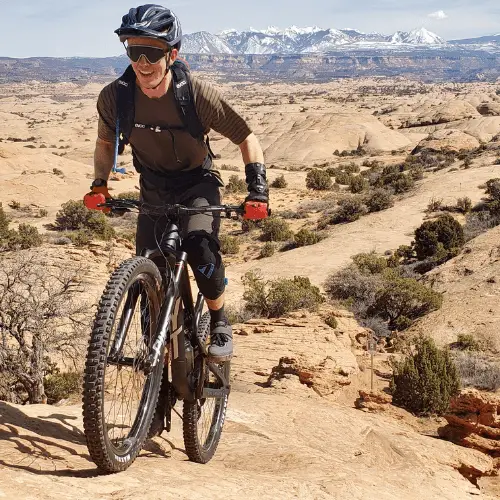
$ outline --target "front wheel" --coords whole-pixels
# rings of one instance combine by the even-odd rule
[[[213,456],[219,443],[224,422],[227,407],[229,387],[225,394],[215,397],[200,397],[192,401],[184,401],[183,410],[183,434],[186,453],[191,461],[206,464]],[[224,387],[220,381],[209,369],[205,358],[200,354],[195,360],[195,379],[204,390],[216,389],[220,391]],[[207,344],[210,330],[210,315],[207,311],[201,318],[199,328],[199,336]],[[217,365],[223,374],[225,379],[229,382],[230,370],[230,362],[226,361]]]
[[[84,430],[91,458],[102,471],[111,472],[123,471],[131,465],[141,450],[149,429],[158,397],[164,363],[159,363],[151,370],[147,364],[155,336],[160,309],[160,296],[161,276],[159,270],[152,261],[143,257],[134,257],[122,263],[114,272],[108,282],[100,301],[89,343],[84,378],[83,406]],[[163,359],[165,346],[162,347],[160,359]]]

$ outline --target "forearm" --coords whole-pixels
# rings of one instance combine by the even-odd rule
[[[258,140],[256,136],[252,133],[239,145],[243,160],[244,164],[247,165],[251,163],[259,163],[264,164],[264,155],[262,149]]]
[[[94,175],[95,179],[101,179],[108,180],[110,174],[113,166],[114,158],[114,149],[115,145],[112,143],[104,141],[98,138],[96,144],[94,155]]]

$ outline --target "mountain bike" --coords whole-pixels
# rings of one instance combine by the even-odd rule
[[[187,455],[192,462],[206,463],[213,457],[219,442],[225,417],[230,387],[230,362],[217,363],[211,362],[207,352],[210,328],[210,313],[204,310],[204,297],[199,293],[194,301],[188,272],[187,255],[182,249],[182,240],[179,228],[181,216],[200,214],[210,214],[221,217],[234,218],[247,214],[242,206],[206,206],[193,208],[176,205],[152,207],[134,200],[106,200],[98,194],[99,207],[105,206],[114,211],[135,211],[155,216],[166,216],[168,221],[159,248],[144,249],[141,254],[124,261],[111,275],[99,303],[89,343],[84,375],[83,404],[84,431],[91,458],[102,471],[118,472],[126,469],[133,463],[146,441],[160,393],[160,386],[167,388],[165,415],[165,429],[170,432],[172,412],[177,400],[182,400],[183,438]],[[164,267],[157,266],[158,258],[165,263]]]

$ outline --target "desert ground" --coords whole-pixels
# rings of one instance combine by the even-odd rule
[[[370,390],[369,357],[364,346],[368,330],[339,302],[326,302],[317,313],[299,311],[277,319],[253,319],[235,326],[235,354],[232,364],[232,389],[223,437],[215,458],[206,467],[188,462],[184,453],[180,421],[175,419],[172,433],[152,440],[131,468],[119,475],[99,476],[87,452],[78,397],[57,405],[19,405],[0,402],[0,498],[92,498],[115,499],[141,498],[380,499],[435,499],[500,498],[498,448],[490,454],[439,439],[437,429],[446,424],[443,418],[422,419],[388,404],[362,405],[359,390]],[[411,242],[417,227],[436,216],[427,207],[433,199],[448,207],[467,196],[474,205],[483,199],[485,182],[500,175],[500,86],[493,84],[420,84],[399,78],[347,79],[320,84],[228,83],[207,75],[249,122],[263,146],[270,183],[284,175],[287,187],[270,189],[272,212],[288,222],[293,233],[305,228],[314,231],[329,216],[347,189],[345,185],[321,191],[306,188],[306,176],[311,169],[327,169],[353,162],[362,173],[374,160],[385,166],[400,164],[414,151],[469,152],[466,163],[456,155],[444,166],[425,168],[410,190],[395,194],[392,207],[364,215],[354,222],[321,226],[322,239],[314,245],[278,250],[270,257],[260,257],[263,246],[258,230],[242,231],[241,221],[223,221],[222,234],[237,239],[240,251],[225,256],[228,280],[227,303],[237,310],[243,304],[243,275],[256,269],[267,280],[305,276],[324,293],[327,277],[350,263],[352,255],[374,251],[383,255]],[[118,236],[107,242],[96,240],[82,246],[62,242],[52,225],[63,202],[82,199],[93,178],[93,155],[97,125],[96,99],[103,84],[44,83],[34,81],[0,86],[0,201],[14,228],[23,222],[36,226],[45,241],[35,252],[53,265],[83,266],[84,299],[96,304],[110,273],[119,262],[133,254],[132,218],[112,220]],[[466,243],[466,251],[428,273],[425,280],[444,295],[442,308],[417,321],[409,330],[430,335],[440,346],[452,343],[461,332],[487,342],[490,357],[500,354],[500,326],[498,228],[493,228]],[[234,175],[244,178],[244,168],[236,146],[212,131],[211,147],[218,156],[214,163],[226,182]],[[137,190],[140,183],[128,148],[119,161],[127,173],[114,175],[109,183],[112,195]],[[388,387],[389,355],[383,348],[375,357],[375,390],[382,391]],[[246,194],[225,191],[224,202],[240,203]],[[293,369],[276,376],[285,359],[293,359]],[[16,258],[15,252],[3,252],[0,257],[6,264]],[[324,324],[327,314],[336,316],[337,328]],[[498,413],[490,434],[498,437]],[[454,214],[463,223],[463,214]]]

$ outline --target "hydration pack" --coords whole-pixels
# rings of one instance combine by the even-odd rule
[[[129,141],[133,128],[146,128],[157,134],[167,130],[173,137],[172,130],[187,130],[192,137],[200,141],[204,141],[204,130],[197,113],[195,105],[192,84],[188,67],[182,60],[176,60],[170,68],[172,75],[173,83],[172,88],[177,106],[183,125],[179,126],[160,127],[154,124],[143,124],[135,123],[135,87],[136,76],[131,64],[118,80],[116,132],[117,142],[117,153],[122,154],[125,146]],[[209,139],[207,135],[205,142],[210,156],[213,160],[214,155],[210,147]],[[140,171],[140,166],[134,154],[133,155],[135,169]]]

